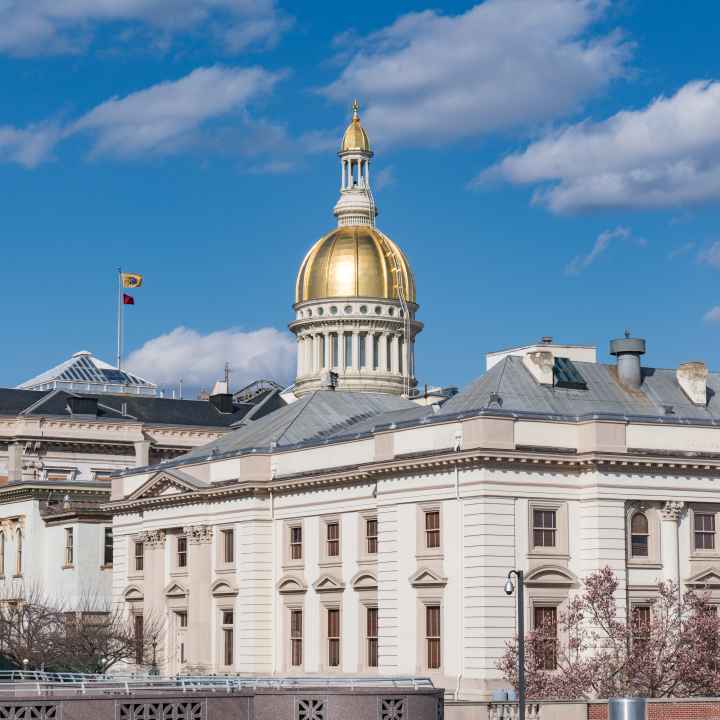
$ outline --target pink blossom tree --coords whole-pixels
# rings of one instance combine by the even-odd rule
[[[714,606],[710,605],[708,595],[691,592],[682,593],[672,581],[658,584],[656,597],[650,608],[628,612],[619,608],[616,600],[618,581],[611,569],[607,566],[584,579],[582,591],[570,598],[554,624],[535,628],[526,636],[525,672],[528,699],[571,699],[635,695],[650,697],[713,695],[720,693],[720,619]],[[507,680],[517,687],[517,638],[508,644],[498,666]]]

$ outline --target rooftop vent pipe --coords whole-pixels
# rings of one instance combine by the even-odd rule
[[[641,365],[640,358],[646,352],[646,343],[644,339],[636,338],[631,338],[629,331],[625,331],[625,338],[611,340],[610,345],[610,354],[617,356],[617,369],[620,382],[627,387],[635,389],[639,389],[642,383]]]

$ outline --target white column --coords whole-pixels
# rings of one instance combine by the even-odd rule
[[[352,331],[352,368],[355,373],[359,370],[359,335],[358,331]]]
[[[317,334],[313,334],[313,354],[314,352],[313,369],[314,373],[316,374],[321,370],[320,363],[320,349],[321,335]]]
[[[330,364],[331,342],[330,335],[327,331],[323,333],[324,350],[323,367],[322,369],[326,370],[330,368]]]
[[[298,336],[297,341],[297,377],[301,377],[303,372],[303,353],[304,349],[303,344],[303,340],[302,336]]]
[[[399,339],[397,335],[392,335],[391,359],[392,365],[392,372],[395,374],[399,374]]]
[[[346,368],[345,347],[345,339],[344,334],[339,327],[337,331],[338,341],[338,353],[339,357],[338,366],[339,372],[344,373]]]
[[[379,341],[379,371],[387,374],[387,341],[388,333],[381,333]]]
[[[680,517],[684,509],[685,502],[672,500],[665,502],[661,512],[661,556],[665,578],[674,582],[679,585],[680,581],[679,560],[679,542],[678,529]]]
[[[341,190],[344,190],[346,186],[346,161],[343,159],[341,162]]]
[[[365,336],[365,364],[366,370],[372,371],[374,363],[373,350],[373,344],[374,332],[367,332]]]
[[[365,164],[366,185],[369,189],[370,186],[370,176],[369,163],[369,159],[365,161]]]

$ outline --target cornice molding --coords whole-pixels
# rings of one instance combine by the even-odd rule
[[[720,476],[720,458],[701,460],[697,458],[601,453],[572,454],[564,451],[548,452],[520,450],[507,450],[497,451],[481,449],[457,452],[446,450],[345,467],[291,474],[252,482],[230,481],[178,495],[138,499],[124,499],[111,502],[104,507],[117,513],[136,511],[145,507],[168,506],[248,496],[265,496],[269,493],[290,493],[295,491],[333,485],[372,483],[377,479],[401,475],[483,467],[520,468],[529,472],[536,472],[552,468],[554,472],[583,473],[601,469],[607,472],[635,474],[655,471],[670,474],[693,472]]]

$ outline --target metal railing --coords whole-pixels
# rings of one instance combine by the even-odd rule
[[[147,675],[117,675],[9,670],[0,672],[0,698],[7,696],[39,695],[46,696],[97,694],[128,695],[174,691],[181,693],[194,692],[232,693],[258,689],[279,690],[318,688],[355,690],[374,688],[418,690],[435,688],[430,678],[403,676],[305,676],[299,677],[277,676],[247,676],[225,675],[159,677]]]

